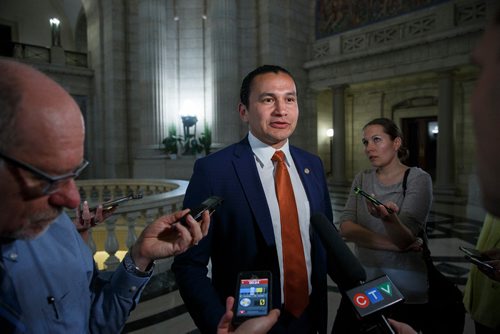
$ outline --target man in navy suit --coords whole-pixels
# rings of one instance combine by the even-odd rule
[[[271,331],[273,333],[326,333],[327,322],[326,255],[318,237],[310,227],[310,215],[321,212],[333,222],[333,215],[322,162],[317,156],[290,145],[288,139],[295,130],[299,114],[296,85],[292,75],[280,66],[264,65],[249,73],[242,82],[238,109],[241,119],[249,125],[249,133],[243,140],[204,158],[197,160],[184,202],[185,207],[194,208],[211,195],[221,196],[225,200],[213,215],[208,235],[196,246],[176,257],[172,267],[183,299],[198,328],[204,333],[215,333],[218,323],[225,311],[226,298],[235,294],[237,276],[240,271],[272,271],[272,306],[281,310],[280,318]],[[307,269],[309,304],[299,316],[294,316],[283,307],[283,263],[280,212],[275,190],[274,175],[275,165],[271,159],[276,150],[284,151],[296,202],[302,245]],[[207,267],[211,260],[211,275]]]

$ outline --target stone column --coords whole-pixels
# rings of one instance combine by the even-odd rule
[[[162,140],[166,136],[167,92],[167,22],[167,0],[139,0],[138,5],[138,12],[139,46],[140,47],[138,73],[141,106],[133,117],[140,125],[137,130],[141,132],[138,137],[139,143],[135,144],[136,153],[147,156],[156,154]]]
[[[333,144],[333,149],[331,153],[332,181],[334,185],[341,185],[343,186],[347,184],[345,169],[345,158],[346,160],[345,148],[346,144],[345,139],[345,105],[344,96],[347,85],[337,85],[332,87],[333,97],[333,127],[334,131]]]
[[[454,127],[453,116],[453,71],[450,70],[439,73],[439,89],[438,112],[438,121],[439,131],[437,139],[437,152],[435,192],[439,194],[446,194],[453,195],[456,189],[454,177],[455,171],[453,132]]]
[[[211,38],[212,62],[213,112],[214,117],[213,122],[212,141],[215,146],[225,146],[239,140],[240,119],[237,110],[237,105],[239,101],[239,86],[240,88],[238,65],[238,51],[239,47],[237,37],[237,2],[233,0],[218,0],[209,2],[207,25],[209,29]]]

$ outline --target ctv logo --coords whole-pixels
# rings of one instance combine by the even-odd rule
[[[386,282],[381,284],[376,287],[371,288],[365,291],[365,293],[358,293],[354,295],[353,300],[354,305],[360,308],[366,308],[371,304],[375,304],[380,302],[384,300],[383,293],[388,296],[392,297],[392,288],[390,282]]]

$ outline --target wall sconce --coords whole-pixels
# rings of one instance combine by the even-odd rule
[[[438,123],[437,121],[431,121],[430,123],[429,121],[427,125],[428,129],[428,134],[430,138],[437,136],[439,132],[439,128]]]
[[[332,165],[333,166],[332,162],[333,156],[333,145],[334,129],[332,128],[330,128],[326,130],[326,134],[329,139],[330,158],[330,169],[329,173],[331,176],[333,169]]]
[[[60,35],[60,20],[56,18],[51,18],[49,21],[51,27],[52,45],[52,46],[56,46],[60,47],[61,46]]]

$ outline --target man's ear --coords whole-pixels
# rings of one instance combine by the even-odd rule
[[[238,106],[238,109],[241,120],[247,123],[248,123],[248,119],[247,115],[248,111],[246,106],[242,103],[240,102]]]

